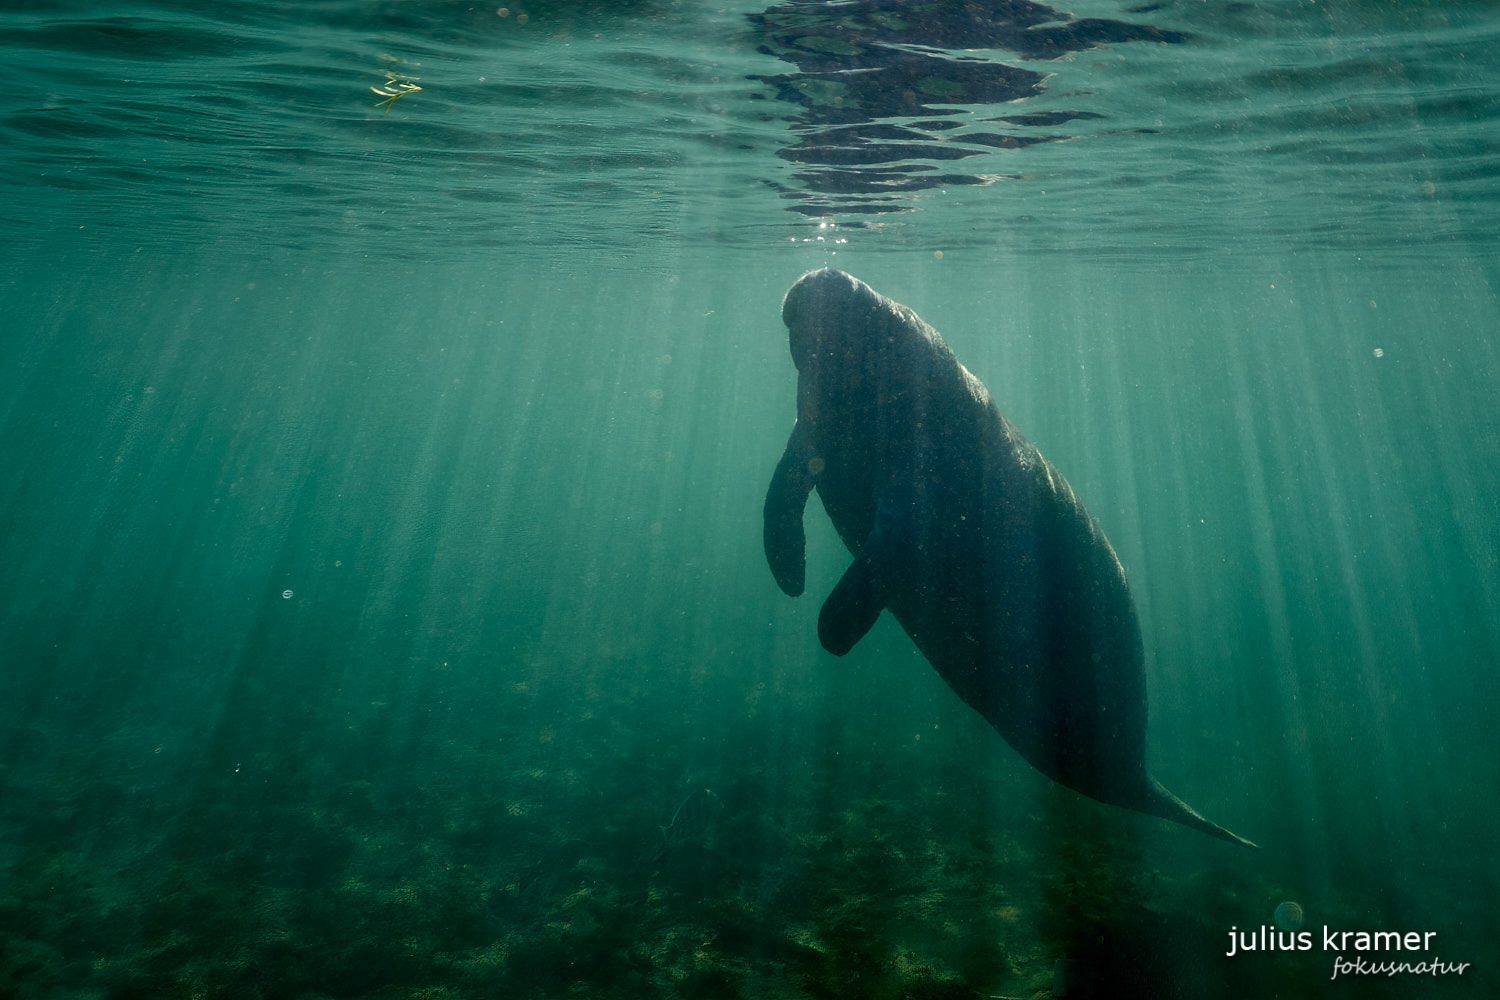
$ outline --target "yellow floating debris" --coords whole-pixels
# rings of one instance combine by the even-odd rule
[[[397,99],[423,89],[412,81],[417,77],[409,77],[399,74],[388,74],[388,79],[383,87],[371,87],[371,91],[387,99],[376,103],[376,107],[385,106],[387,116],[391,107]]]

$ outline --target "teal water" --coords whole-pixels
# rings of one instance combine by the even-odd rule
[[[1500,627],[1500,217],[1500,17],[1487,4],[1084,4],[973,46],[937,34],[947,7],[911,4],[868,10],[563,1],[503,8],[436,3],[17,5],[2,13],[0,344],[0,995],[20,997],[615,997],[1482,996],[1494,989]],[[844,268],[925,317],[1073,485],[1111,539],[1129,575],[1146,641],[1151,770],[1200,812],[1261,844],[1258,854],[1080,797],[1037,774],[946,687],[888,616],[845,658],[819,648],[816,610],[850,560],[815,501],[808,506],[808,594],[782,596],[761,554],[761,500],[795,414],[795,377],[777,307],[797,275],[823,265]],[[1469,964],[1462,974],[1333,975],[1320,929],[1436,933],[1432,949],[1400,957]],[[882,107],[807,53],[871,60],[933,54]],[[1230,929],[1259,929],[1286,900],[1302,906],[1313,948],[1226,956]],[[702,786],[716,791],[724,811],[663,852],[660,828]],[[1151,27],[1161,35],[1038,51],[1038,39],[1082,38],[1090,20]],[[983,88],[1020,70],[1036,77],[1014,101]],[[387,114],[370,88],[415,79]]]

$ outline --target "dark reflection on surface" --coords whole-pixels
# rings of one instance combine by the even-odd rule
[[[781,190],[794,211],[813,216],[904,210],[903,193],[953,184],[988,184],[1008,174],[946,173],[924,160],[964,160],[997,149],[1016,149],[1069,137],[1065,134],[1032,132],[1102,115],[1075,109],[980,119],[1015,127],[1017,132],[965,131],[964,105],[994,105],[1040,95],[1046,74],[972,54],[972,50],[1000,49],[1027,59],[1049,60],[1106,43],[1138,41],[1177,43],[1187,39],[1184,33],[1108,19],[1074,17],[1030,0],[791,0],[749,17],[763,39],[761,50],[795,65],[797,72],[755,77],[774,88],[777,99],[801,106],[792,126],[797,140],[777,155],[807,168],[792,175],[798,186]]]

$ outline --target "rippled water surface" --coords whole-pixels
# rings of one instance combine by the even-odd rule
[[[1193,257],[1332,249],[1412,255],[1483,250],[1496,197],[1497,26],[1488,5],[1348,3],[1091,5],[1068,14],[1030,3],[787,3],[762,10],[687,3],[561,1],[511,9],[440,3],[30,5],[2,14],[8,85],[0,99],[0,124],[8,151],[4,219],[27,246],[64,226],[78,237],[166,244],[212,237],[236,246],[327,252],[364,237],[373,254],[466,259],[502,246],[634,248],[642,238],[748,250],[807,233],[807,218],[901,230],[883,241],[951,248],[1002,244],[1034,251],[1130,258],[1146,253]],[[394,79],[422,87],[382,108],[371,91]]]

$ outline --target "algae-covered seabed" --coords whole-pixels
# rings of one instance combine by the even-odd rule
[[[70,738],[42,723],[21,734],[30,751],[97,779],[55,781],[46,773],[7,774],[6,808],[32,817],[29,841],[0,896],[4,990],[11,996],[483,997],[895,997],[1051,996],[1056,961],[1067,956],[1099,989],[1074,988],[1076,996],[1253,996],[1291,981],[1314,997],[1326,976],[1321,960],[1296,955],[1259,966],[1222,960],[1224,933],[1252,899],[1276,899],[1276,890],[1235,858],[1174,872],[1130,834],[1142,821],[1114,816],[1065,792],[1041,795],[1041,811],[1015,805],[1008,786],[1039,781],[977,742],[980,731],[865,743],[858,758],[846,746],[801,747],[824,758],[800,771],[801,756],[770,748],[716,784],[727,808],[704,842],[657,852],[674,775],[608,748],[620,736],[606,701],[523,736],[504,759],[438,734],[408,741],[401,763],[385,758],[383,708],[376,706],[336,738],[243,754],[227,739],[192,773],[162,784],[147,734],[120,734],[104,745],[62,748]],[[513,689],[497,716],[553,717],[557,693]],[[687,740],[685,727],[664,722],[661,744]],[[1374,982],[1359,995],[1398,995],[1399,989]],[[368,760],[385,761],[389,773],[370,781]],[[1148,831],[1157,840],[1189,833]]]
[[[1274,890],[1229,857],[1213,869],[1166,871],[1131,834],[1144,821],[1115,816],[1064,791],[1038,796],[1039,781],[973,728],[843,742],[808,740],[773,746],[750,697],[739,736],[762,753],[714,779],[727,808],[703,841],[657,850],[679,776],[650,761],[610,715],[626,707],[601,696],[580,713],[564,693],[520,684],[497,691],[492,720],[507,752],[430,733],[404,739],[401,761],[389,759],[390,706],[373,705],[335,736],[265,740],[258,727],[327,729],[300,713],[246,720],[190,766],[163,765],[149,734],[122,732],[85,747],[54,725],[37,722],[18,737],[51,768],[5,775],[6,809],[31,820],[0,900],[5,942],[0,980],[9,996],[228,996],[975,997],[976,992],[1049,996],[1055,961],[1067,954],[1105,983],[1126,975],[1135,986],[1115,995],[1194,995],[1227,970],[1212,960],[1245,895],[1275,898]],[[680,720],[662,719],[651,756],[695,738]],[[1031,807],[1016,804],[1015,784],[1030,787]]]

